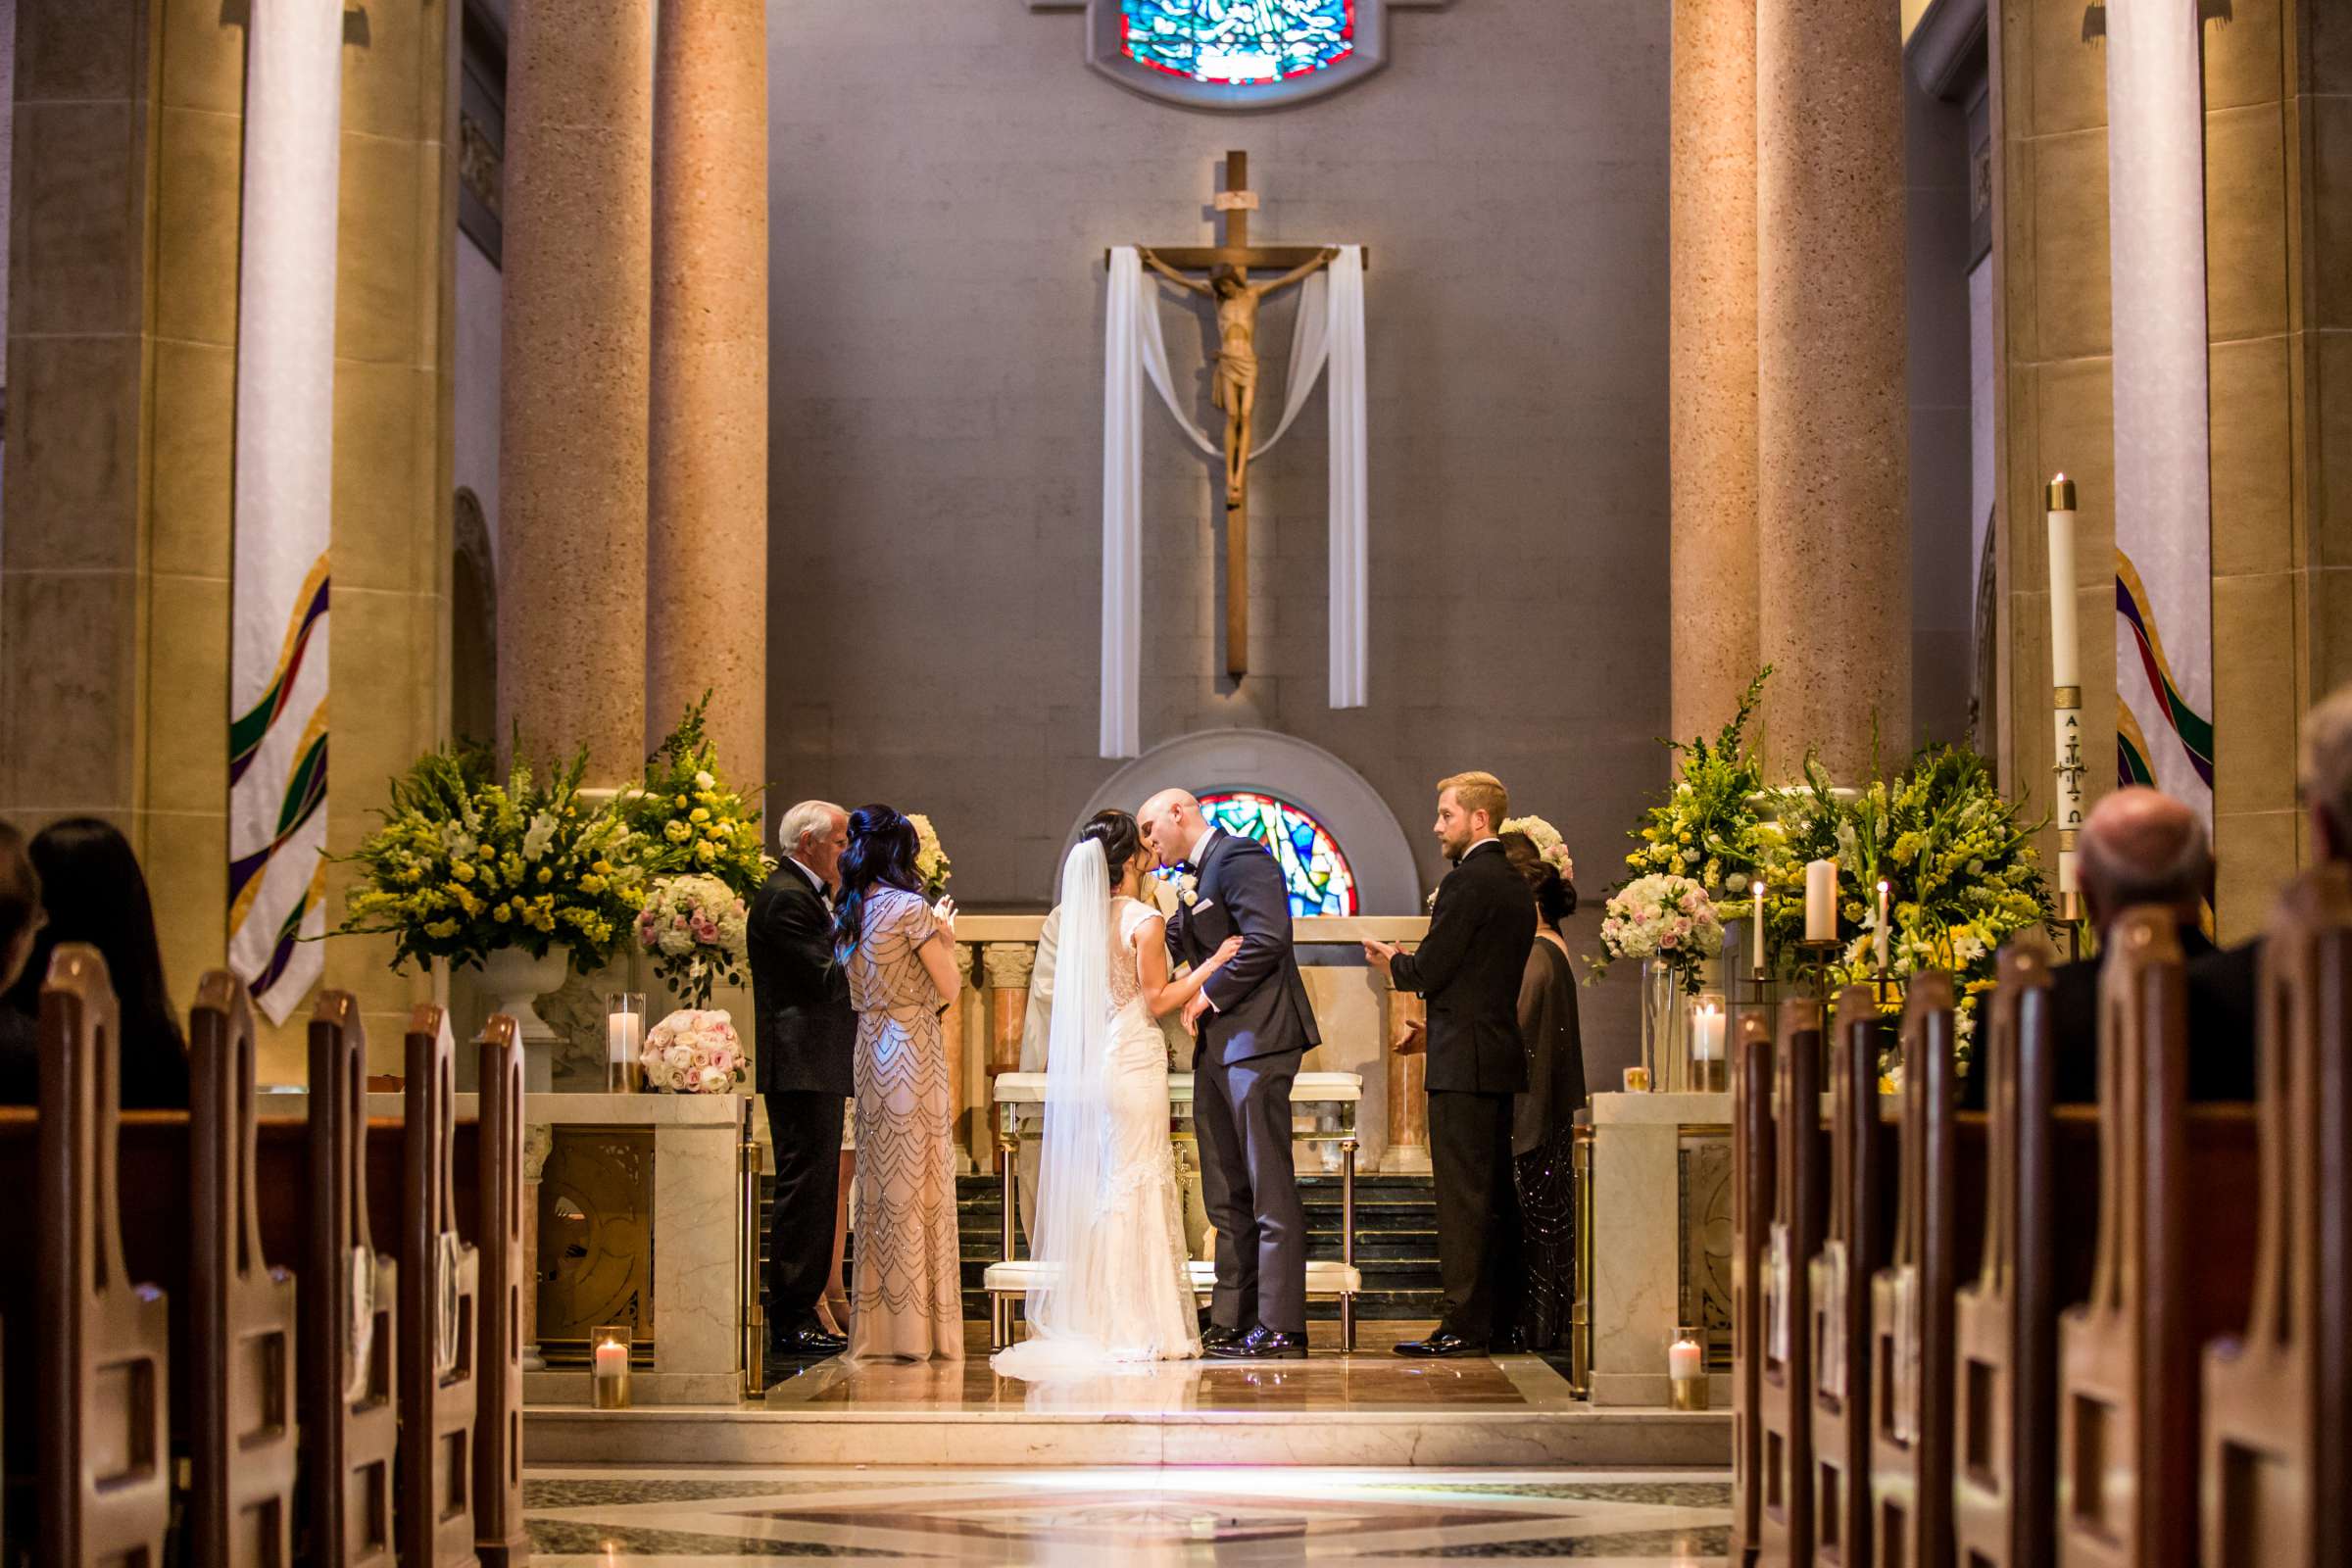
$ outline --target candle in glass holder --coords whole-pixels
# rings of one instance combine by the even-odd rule
[[[1766,956],[1764,927],[1765,921],[1764,871],[1759,866],[1752,887],[1751,943],[1753,971],[1760,976],[1764,972]]]
[[[593,1334],[591,1357],[593,1403],[599,1409],[628,1408],[631,1403],[629,1373],[633,1327],[625,1324],[601,1326]]]
[[[1708,1392],[1703,1350],[1693,1330],[1684,1329],[1681,1336],[1669,1348],[1669,1365],[1671,1407],[1679,1411],[1705,1410],[1708,1406]]]
[[[641,1054],[645,1031],[646,997],[637,993],[618,993],[610,995],[608,1003],[608,1091],[613,1093],[631,1093],[641,1084]]]
[[[1882,972],[1887,967],[1889,947],[1890,889],[1888,881],[1882,879],[1878,884],[1875,953],[1877,966]]]
[[[1623,1068],[1624,1091],[1628,1093],[1647,1093],[1650,1088],[1650,1075],[1648,1069],[1639,1066]]]
[[[1837,862],[1833,858],[1810,861],[1806,868],[1805,913],[1806,941],[1811,942],[1836,941],[1838,924]]]
[[[1722,995],[1710,992],[1702,994],[1696,999],[1691,1015],[1691,1072],[1689,1087],[1693,1093],[1718,1093],[1725,1088],[1723,1066],[1729,1015]]]

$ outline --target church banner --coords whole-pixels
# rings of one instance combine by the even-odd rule
[[[2106,8],[2112,288],[2119,782],[2153,785],[2191,805],[2210,827],[2213,806],[2214,732],[2202,86],[2198,0],[2137,0]]]
[[[323,970],[321,949],[303,939],[322,936],[327,795],[328,630],[334,328],[343,5],[340,0],[252,0],[247,28],[235,404],[229,770],[228,958],[270,1019],[283,1023]]]

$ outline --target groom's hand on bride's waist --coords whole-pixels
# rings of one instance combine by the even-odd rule
[[[1200,992],[1189,1000],[1183,1011],[1182,1020],[1188,1032],[1198,1035],[1200,1018],[1210,1009],[1210,1004],[1205,992]]]

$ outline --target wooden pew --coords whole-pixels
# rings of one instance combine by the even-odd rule
[[[1872,1563],[1870,1527],[1871,1282],[1884,1254],[1882,1185],[1886,1179],[1878,1087],[1880,1040],[1877,1008],[1871,988],[1857,985],[1843,990],[1837,1002],[1831,1041],[1831,1128],[1827,1224],[1819,1251],[1810,1261],[1810,1308],[1815,1379],[1811,1442],[1814,1460],[1813,1543],[1816,1561],[1842,1564]]]
[[[41,1079],[37,1260],[41,1346],[36,1376],[41,1483],[35,1560],[47,1568],[119,1561],[135,1568],[161,1568],[170,1505],[166,1404],[172,1364],[169,1302],[156,1286],[134,1283],[125,1270],[118,1215],[118,1012],[103,957],[92,947],[65,943],[56,950],[42,994],[39,1038],[51,1067]]]
[[[1772,1115],[1773,1044],[1764,1020],[1746,1013],[1740,1017],[1732,1064],[1734,1191],[1731,1276],[1733,1357],[1732,1385],[1734,1480],[1730,1560],[1738,1568],[1754,1562],[1761,1548],[1762,1446],[1760,1396],[1763,1275],[1776,1181],[1775,1130]]]
[[[2059,1193],[2096,1182],[2095,1168],[2059,1177],[2053,1117],[2054,1052],[2049,952],[2037,943],[2019,942],[2001,952],[1997,985],[1981,1013],[1977,1070],[1987,1074],[1986,1187],[1984,1246],[1974,1280],[1960,1289],[1955,1301],[1954,1528],[1960,1561],[1984,1568],[2045,1568],[2054,1561],[2055,1377],[2057,1288],[2055,1227]],[[2071,1252],[2088,1229],[2070,1229]]]
[[[304,1430],[309,1561],[350,1568],[392,1568],[393,1482],[398,1430],[394,1378],[397,1264],[374,1249],[368,1211],[366,1037],[354,996],[329,989],[318,997],[309,1030],[310,1114],[307,1134],[309,1215],[303,1293],[301,1418]]]
[[[480,1255],[461,1239],[453,1164],[456,1126],[454,1052],[441,1041],[441,1009],[428,1004],[415,1007],[407,1036],[399,1305],[399,1490],[396,1536],[403,1568],[472,1568],[476,1563],[473,1495]]]
[[[2185,980],[2174,915],[2165,909],[2128,910],[2110,929],[2100,984],[2100,1221],[2090,1298],[2063,1313],[2059,1326],[2058,1560],[2070,1568],[2184,1568],[2197,1553],[2197,1465],[2202,1344],[2242,1326],[2248,1309],[2256,1181],[2252,1115],[2236,1107],[2204,1106],[2192,1117],[2185,1106]]]
[[[1915,975],[1908,985],[1904,1017],[1900,1184],[1892,1256],[1871,1283],[1874,1438],[1870,1459],[1874,1540],[1885,1562],[1936,1568],[1951,1563],[1951,1413],[1954,1337],[1952,1315],[1960,1248],[1957,1232],[1964,1201],[1954,1124],[1957,1104],[1955,999],[1949,976],[1933,970]]]
[[[523,1291],[534,1288],[531,1265],[523,1252],[523,1057],[515,1019],[494,1013],[479,1042],[480,1218],[476,1234],[480,1259],[479,1339],[486,1356],[476,1375],[474,1507],[476,1554],[486,1568],[504,1568],[530,1560],[521,1500],[522,1340]]]
[[[1823,1027],[1822,1004],[1811,1000],[1789,1000],[1781,1004],[1775,1050],[1777,1176],[1764,1270],[1759,1403],[1762,1449],[1758,1561],[1801,1567],[1810,1562],[1814,1536],[1812,1428],[1813,1383],[1809,1260],[1818,1249],[1822,1224],[1822,1140],[1818,1104]]]
[[[291,1559],[296,1473],[294,1376],[298,1337],[295,1277],[265,1257],[256,1204],[255,1046],[251,1005],[244,987],[226,970],[206,974],[190,1018],[189,1042],[192,1097],[187,1190],[193,1208],[188,1313],[192,1493],[187,1531],[190,1560],[222,1568],[280,1568]]]
[[[2292,883],[2270,923],[2262,955],[2258,996],[2260,1062],[2258,1253],[2249,1317],[2242,1333],[2207,1348],[2202,1368],[2205,1416],[2200,1446],[2201,1561],[2209,1568],[2265,1568],[2352,1563],[2352,875],[2330,865]]]

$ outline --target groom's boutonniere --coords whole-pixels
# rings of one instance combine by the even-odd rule
[[[1197,875],[1188,873],[1177,877],[1178,896],[1181,903],[1188,908],[1196,905],[1199,899]]]

